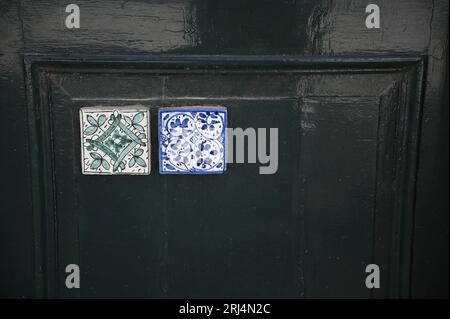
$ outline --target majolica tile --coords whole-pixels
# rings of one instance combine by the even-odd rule
[[[148,109],[141,107],[85,107],[80,109],[81,145],[82,174],[97,174],[108,175],[117,174],[146,175],[150,173],[149,115]]]
[[[165,174],[199,174],[222,173],[226,170],[225,151],[226,141],[227,111],[225,107],[174,107],[172,108],[162,108],[159,112],[159,141],[160,147],[159,151],[160,173]]]

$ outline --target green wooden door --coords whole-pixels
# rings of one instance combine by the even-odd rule
[[[289,298],[446,296],[449,288],[432,272],[448,266],[448,256],[435,257],[433,253],[448,246],[447,200],[441,191],[449,181],[432,169],[445,161],[438,148],[449,141],[436,139],[449,125],[438,120],[448,112],[440,109],[445,72],[448,4],[441,1],[432,6],[430,1],[380,1],[381,28],[368,30],[365,25],[367,1],[246,1],[216,2],[196,1],[76,2],[80,9],[80,29],[66,29],[65,3],[49,1],[38,4],[25,0],[19,4],[2,0],[2,24],[8,25],[1,49],[3,113],[5,117],[2,164],[7,182],[2,197],[2,248],[1,293],[6,296],[81,298]],[[221,105],[228,109],[228,128],[277,128],[277,170],[272,174],[260,174],[258,163],[230,163],[224,175],[164,175],[159,173],[158,111],[161,107],[206,106]],[[83,175],[80,157],[80,107],[142,107],[150,111],[151,174],[142,176]],[[67,264],[79,265],[81,273],[80,289],[68,289],[65,284]],[[381,288],[367,289],[365,267],[377,263],[381,272]]]

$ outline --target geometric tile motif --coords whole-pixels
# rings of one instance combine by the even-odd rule
[[[150,162],[149,113],[147,108],[132,106],[134,107],[84,107],[80,109],[81,147],[82,174],[94,175],[148,175],[150,172]]]
[[[179,107],[161,108],[159,111],[159,166],[161,174],[203,174],[222,173],[226,171],[226,158],[225,153],[226,143],[227,109],[224,107],[212,106],[214,107]]]

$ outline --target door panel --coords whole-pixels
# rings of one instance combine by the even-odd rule
[[[284,296],[300,297],[327,296],[369,296],[361,287],[363,271],[359,264],[375,261],[381,266],[381,286],[370,297],[396,296],[448,298],[448,0],[377,0],[381,16],[380,29],[365,28],[367,0],[219,1],[177,0],[114,1],[76,0],[81,12],[81,29],[68,29],[65,24],[67,3],[51,0],[0,0],[0,106],[2,117],[0,145],[3,188],[0,201],[0,296],[8,298],[61,297]],[[160,105],[183,105],[213,103],[230,107],[230,127],[261,125],[279,126],[279,169],[276,175],[258,175],[258,164],[230,164],[227,175],[213,177],[160,177],[154,161],[152,174],[146,178],[125,176],[84,178],[80,175],[78,107],[92,105],[143,105],[151,109],[153,120]],[[64,288],[65,264],[78,261],[82,267],[81,290]],[[212,214],[204,204],[217,186],[225,198]],[[415,153],[417,123],[420,123],[420,151]],[[155,159],[157,140],[153,133],[151,142]],[[192,188],[209,187],[192,197]],[[417,182],[414,172],[417,158]]]
[[[29,119],[34,158],[37,164],[34,168],[36,226],[38,233],[37,263],[44,265],[38,277],[41,294],[62,297],[152,297],[156,298],[245,297],[267,298],[332,297],[372,297],[365,285],[365,266],[373,262],[379,264],[388,281],[379,296],[400,296],[408,291],[408,282],[403,279],[409,272],[415,157],[423,60],[409,57],[326,60],[294,57],[287,61],[281,57],[212,59],[193,57],[169,61],[163,59],[135,58],[133,62],[109,57],[83,57],[33,56],[26,59],[29,85]],[[279,167],[275,175],[259,175],[256,164],[231,164],[224,175],[159,175],[158,170],[157,111],[161,106],[222,105],[228,108],[228,127],[279,128]],[[81,174],[78,108],[96,105],[141,105],[149,108],[151,113],[152,169],[150,176],[89,176]],[[70,263],[80,264],[83,284],[79,290],[66,290],[64,283],[64,266]]]

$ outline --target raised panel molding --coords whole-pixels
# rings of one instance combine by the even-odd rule
[[[410,264],[412,256],[413,224],[418,140],[421,116],[422,92],[424,80],[424,58],[416,56],[345,56],[341,57],[263,56],[149,56],[59,55],[26,54],[24,58],[27,81],[28,111],[34,218],[35,264],[37,297],[83,297],[81,290],[67,292],[64,288],[64,267],[66,263],[84,263],[79,255],[80,235],[77,227],[81,212],[74,209],[70,212],[60,210],[59,205],[65,205],[69,210],[77,205],[72,198],[63,203],[58,202],[57,179],[55,168],[59,150],[55,148],[55,129],[54,116],[63,116],[76,127],[71,117],[81,106],[101,104],[142,104],[151,103],[153,107],[162,101],[164,105],[181,105],[184,101],[200,102],[204,100],[216,102],[239,101],[295,101],[292,130],[298,144],[292,152],[297,160],[292,171],[292,211],[290,223],[293,231],[290,235],[294,265],[293,292],[287,296],[294,298],[327,296],[320,288],[320,280],[313,279],[317,269],[314,260],[319,260],[320,251],[314,250],[311,240],[315,229],[309,224],[318,206],[308,202],[307,179],[308,159],[304,157],[301,142],[312,143],[304,134],[315,125],[315,117],[307,115],[310,104],[327,105],[331,120],[334,107],[355,101],[363,106],[376,104],[376,137],[375,144],[373,199],[369,239],[371,245],[370,262],[379,264],[382,272],[382,288],[374,292],[368,292],[369,297],[408,297],[410,293]],[[154,285],[162,288],[154,293],[158,297],[171,297],[171,284],[167,238],[161,235],[160,268],[154,271],[160,275]],[[76,191],[76,181],[69,179],[78,172],[75,166],[66,183]],[[130,83],[115,91],[108,88],[108,83]],[[372,119],[364,109],[357,108],[366,124]],[[348,86],[338,86],[343,80],[352,83],[353,89],[347,93]],[[67,103],[67,115],[61,115],[61,103]],[[141,178],[152,179],[157,172],[152,166],[152,174]],[[76,130],[69,128],[66,134],[78,136]],[[166,221],[161,221],[161,227],[169,227]],[[229,110],[230,126],[234,114]],[[68,157],[76,154],[69,150]],[[364,279],[364,267],[360,276]]]

